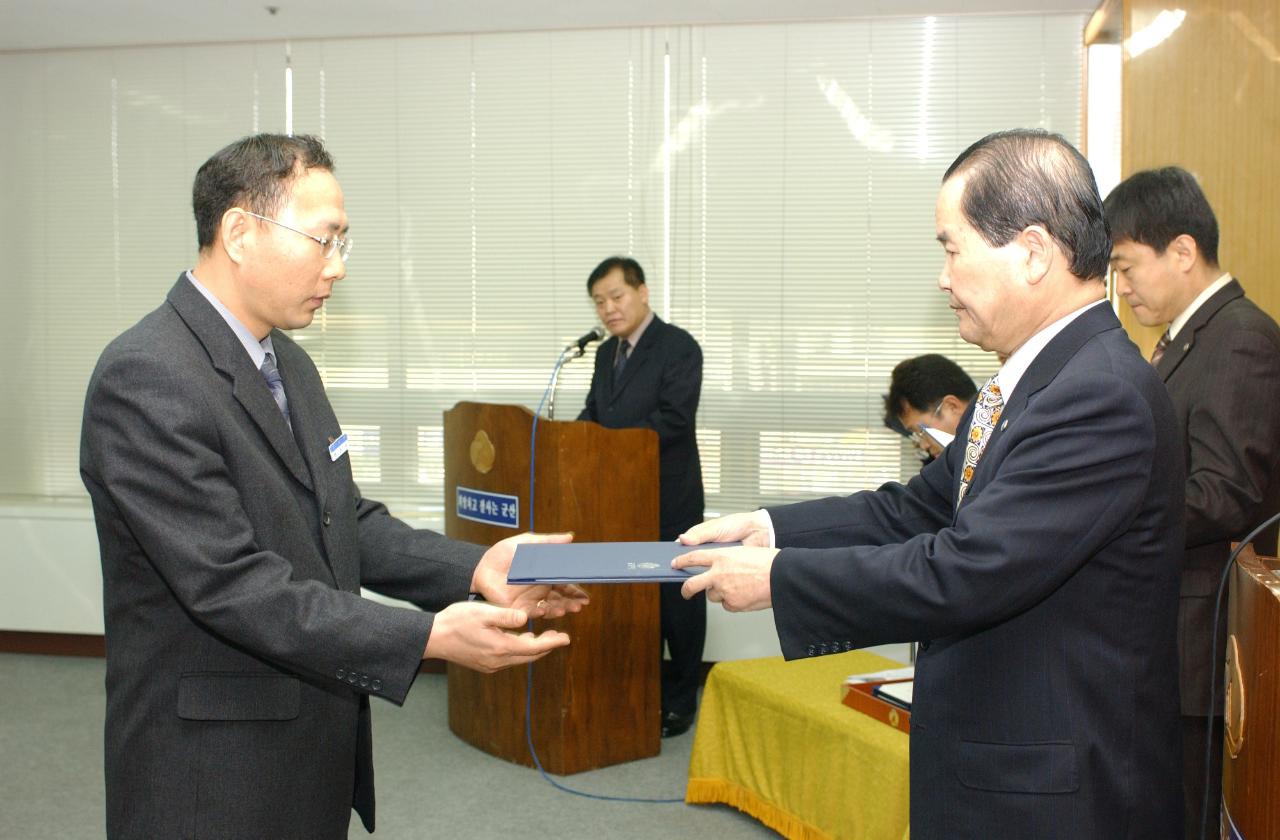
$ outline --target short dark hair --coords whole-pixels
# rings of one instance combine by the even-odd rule
[[[634,289],[646,283],[644,271],[639,263],[630,257],[612,256],[601,262],[590,274],[587,281],[587,290],[590,295],[595,284],[616,269],[621,269],[624,281]]]
[[[927,354],[902,361],[896,365],[892,372],[889,393],[884,396],[884,425],[903,436],[910,432],[902,426],[899,417],[908,405],[918,412],[931,411],[946,396],[951,395],[966,401],[970,400],[977,394],[977,388],[971,377],[958,365],[947,357],[937,354]]]
[[[1218,266],[1219,231],[1216,217],[1198,182],[1190,172],[1180,167],[1171,166],[1135,173],[1114,188],[1104,202],[1105,215],[1115,241],[1126,240],[1146,245],[1161,255],[1174,239],[1185,233],[1194,239],[1200,252],[1211,266]]]
[[[1025,227],[1041,224],[1063,249],[1069,259],[1071,274],[1083,280],[1105,278],[1110,260],[1111,241],[1093,173],[1086,159],[1063,136],[1038,129],[1018,129],[990,134],[967,148],[952,164],[943,177],[944,183],[957,173],[968,176],[961,204],[964,216],[990,246],[1001,247],[1012,241]]]
[[[265,216],[273,216],[282,207],[299,164],[304,171],[317,168],[333,172],[334,163],[320,140],[310,135],[291,136],[272,134],[260,134],[241,138],[217,152],[198,169],[193,186],[193,209],[196,223],[199,249],[203,250],[214,244],[223,215],[231,208],[237,206]]]

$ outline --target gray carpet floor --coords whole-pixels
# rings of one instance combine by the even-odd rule
[[[378,838],[683,838],[687,837],[762,838],[779,836],[751,818],[725,806],[611,802],[581,797],[554,789],[538,772],[493,758],[459,741],[447,728],[446,687],[443,675],[420,675],[403,708],[374,700],[374,734],[378,805]],[[104,710],[104,663],[101,659],[0,654],[0,838],[7,840],[74,840],[103,837],[102,729]],[[663,741],[660,756],[555,780],[572,788],[600,795],[654,798],[681,798],[684,793],[694,732]],[[369,837],[357,819],[353,819],[350,838]]]

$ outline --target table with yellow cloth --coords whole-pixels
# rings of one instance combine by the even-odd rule
[[[710,670],[702,698],[691,759],[686,803],[724,803],[740,809],[789,838],[859,840],[901,840],[908,837],[908,735],[842,704],[844,678],[852,674],[897,668],[901,664],[870,653],[856,651],[789,662],[777,657],[719,663]]]

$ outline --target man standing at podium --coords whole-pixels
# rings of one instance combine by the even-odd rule
[[[1136,173],[1114,189],[1103,206],[1114,237],[1112,256],[1116,287],[1143,326],[1167,326],[1151,360],[1168,389],[1175,407],[1187,466],[1185,522],[1186,529],[1179,615],[1179,645],[1187,838],[1200,836],[1205,792],[1205,746],[1211,720],[1213,725],[1208,827],[1216,835],[1221,796],[1226,608],[1219,614],[1217,650],[1211,650],[1216,589],[1232,544],[1280,508],[1280,354],[1280,326],[1246,297],[1240,283],[1218,266],[1218,223],[1206,197],[1192,174],[1176,166]],[[1255,542],[1256,552],[1274,556],[1278,539],[1272,527]],[[1217,708],[1208,708],[1211,677],[1217,680]]]
[[[958,440],[906,484],[731,516],[705,523],[682,537],[687,544],[742,539],[744,547],[687,553],[672,565],[712,567],[683,584],[732,610],[772,608],[783,651],[789,659],[919,639],[909,748],[912,840],[971,838],[1090,838],[1094,840],[1168,840],[1183,834],[1175,640],[1182,539],[1182,468],[1173,407],[1159,378],[1128,338],[1104,297],[1110,243],[1093,174],[1083,156],[1061,137],[1032,129],[990,134],[964,151],[945,173],[936,206],[936,232],[946,256],[939,282],[965,341],[1009,357],[961,418]]]
[[[702,352],[691,334],[658,318],[651,308],[643,269],[636,260],[626,257],[609,257],[590,273],[586,286],[598,316],[612,337],[597,349],[593,376],[585,407],[577,419],[594,421],[608,428],[650,427],[659,434],[660,540],[671,540],[703,520],[704,492],[695,428],[702,376]],[[706,625],[705,596],[684,600],[678,584],[660,583],[660,636],[669,653],[670,661],[663,661],[661,685],[662,737],[670,737],[687,732],[695,716]],[[626,481],[622,475],[610,479]]]

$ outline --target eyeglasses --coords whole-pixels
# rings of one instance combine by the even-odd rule
[[[337,252],[343,263],[347,262],[353,243],[352,238],[348,237],[344,239],[336,236],[324,237],[318,237],[292,227],[276,220],[250,211],[244,210],[247,215],[266,221],[309,238],[321,245],[324,250],[324,259],[329,261]]]
[[[938,442],[926,433],[928,426],[922,422],[916,424],[916,429],[908,432],[908,435],[916,445],[921,452],[923,456],[927,457],[929,449],[933,446],[939,446]],[[939,401],[929,414],[929,418],[935,418],[939,416],[945,401]]]

